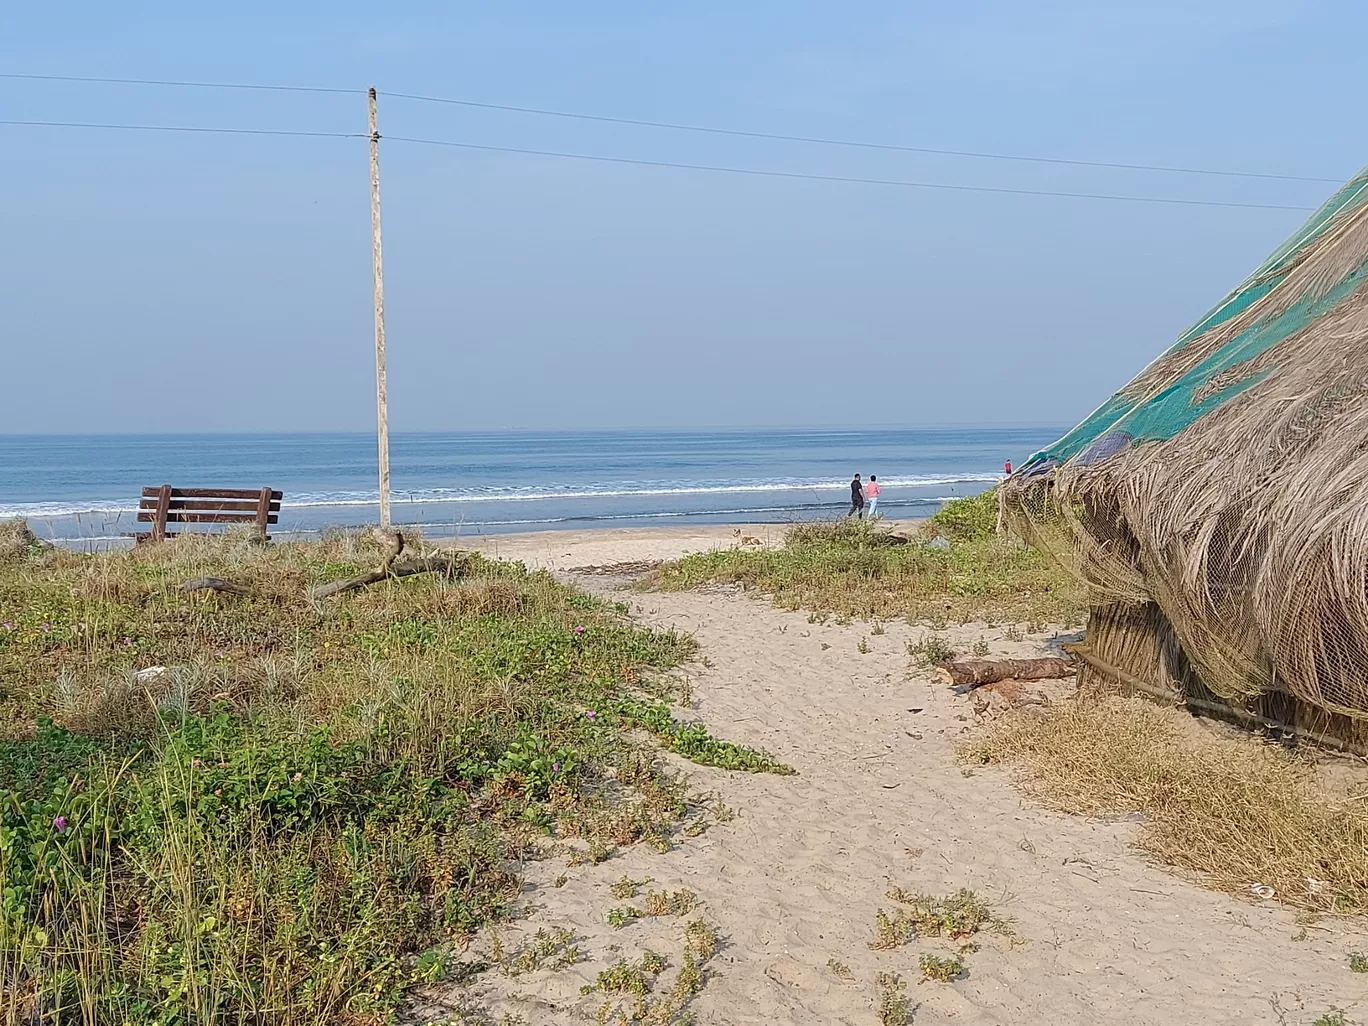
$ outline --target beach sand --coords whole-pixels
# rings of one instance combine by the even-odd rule
[[[1368,947],[1362,928],[1332,919],[1304,924],[1274,902],[1248,903],[1215,893],[1147,861],[1130,843],[1139,824],[1061,815],[1026,800],[1001,770],[961,767],[953,746],[973,731],[973,704],[909,660],[907,649],[926,629],[894,621],[876,636],[868,623],[820,624],[733,590],[672,594],[622,592],[622,577],[567,573],[568,568],[660,559],[737,541],[731,527],[545,533],[490,538],[478,546],[490,554],[544,566],[605,597],[627,601],[640,622],[692,632],[701,646],[699,661],[688,667],[696,712],[719,737],[767,749],[799,771],[792,777],[722,772],[663,755],[701,790],[714,792],[737,815],[661,854],[639,844],[598,865],[571,866],[558,857],[525,865],[527,917],[503,928],[501,941],[509,951],[541,928],[565,927],[575,932],[586,960],[558,972],[544,970],[512,978],[487,972],[467,991],[445,991],[444,1001],[471,1000],[497,1016],[509,1011],[536,1025],[593,1022],[604,996],[579,992],[606,965],[650,947],[678,962],[680,920],[647,918],[615,930],[604,921],[607,908],[624,905],[609,890],[622,875],[696,892],[724,942],[692,1007],[698,1024],[878,1024],[875,978],[880,971],[902,974],[917,1024],[1099,1024],[1310,1024],[1332,1007],[1344,1008],[1350,1020],[1368,1021],[1368,977],[1349,972],[1347,952]],[[981,950],[965,956],[968,975],[952,984],[918,983],[918,954],[950,952],[944,941],[918,941],[893,951],[870,950],[875,917],[891,887],[940,894],[970,887],[1011,920],[1018,942],[980,934]],[[971,624],[945,632],[964,648],[983,637],[996,655],[1049,654],[1060,641],[1051,631],[1010,642],[1001,629]],[[782,528],[744,528],[742,532],[778,545]],[[831,969],[833,961],[850,969],[849,980]]]

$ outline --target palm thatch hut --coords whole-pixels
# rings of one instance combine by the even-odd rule
[[[1361,743],[1368,739],[1368,175],[1367,168],[1340,190],[1245,281],[1084,422],[1019,468],[1001,490],[1003,520],[1026,540],[1055,554],[1089,588],[1091,612],[1080,683],[1102,680],[1165,690],[1199,705],[1215,702]]]

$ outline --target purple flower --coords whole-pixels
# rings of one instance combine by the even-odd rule
[[[41,626],[41,630],[45,633],[51,633],[51,626],[47,623],[43,623]]]
[[[591,720],[594,720],[596,717],[596,711],[592,710],[586,711],[586,717]]]
[[[553,762],[552,767],[553,772],[559,773],[561,767],[559,762]]]
[[[52,820],[53,829],[59,833],[63,833],[67,830],[68,820],[64,815],[59,815]]]
[[[581,625],[577,625],[574,629],[574,631],[577,635],[579,634],[583,634],[585,630],[585,627]]]

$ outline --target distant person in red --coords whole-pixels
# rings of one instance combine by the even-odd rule
[[[1004,471],[1006,476],[1011,476],[1012,472],[1012,466],[1010,460],[1007,460],[1004,465]]]

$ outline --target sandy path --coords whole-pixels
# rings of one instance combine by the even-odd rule
[[[665,952],[678,923],[652,919],[615,931],[604,923],[612,882],[624,874],[696,891],[727,942],[694,1006],[699,1024],[876,1024],[874,977],[879,970],[903,974],[918,1024],[1162,1024],[1311,1023],[1332,1006],[1367,1015],[1368,977],[1349,973],[1345,954],[1368,943],[1332,921],[1303,930],[1289,911],[1230,900],[1150,865],[1127,845],[1135,825],[1063,816],[1032,806],[995,770],[961,771],[952,748],[972,723],[967,701],[910,668],[905,646],[923,631],[899,622],[872,636],[869,624],[819,625],[740,594],[633,595],[632,610],[644,622],[693,632],[712,667],[691,666],[698,714],[722,737],[767,748],[800,771],[797,777],[733,774],[683,764],[698,787],[718,792],[739,816],[660,856],[640,846],[602,864],[567,868],[559,858],[527,867],[533,915],[507,934],[508,946],[543,925],[574,928],[589,960],[559,973],[540,972],[509,981],[489,975],[473,992],[492,1009],[517,1011],[531,1024],[590,1022],[602,999],[578,994],[602,966],[647,944]],[[868,950],[874,919],[891,885],[940,894],[968,886],[1012,918],[1023,945],[984,936],[981,950],[967,956],[968,977],[950,985],[918,984],[917,955],[946,948],[921,940],[889,953]],[[1008,643],[997,631],[971,625],[948,633],[965,648],[982,635],[1002,655],[1046,650],[1047,636]],[[569,564],[609,561],[570,545]],[[845,983],[827,967],[832,958],[850,967],[855,979]],[[579,583],[608,592],[614,581],[593,577]]]

